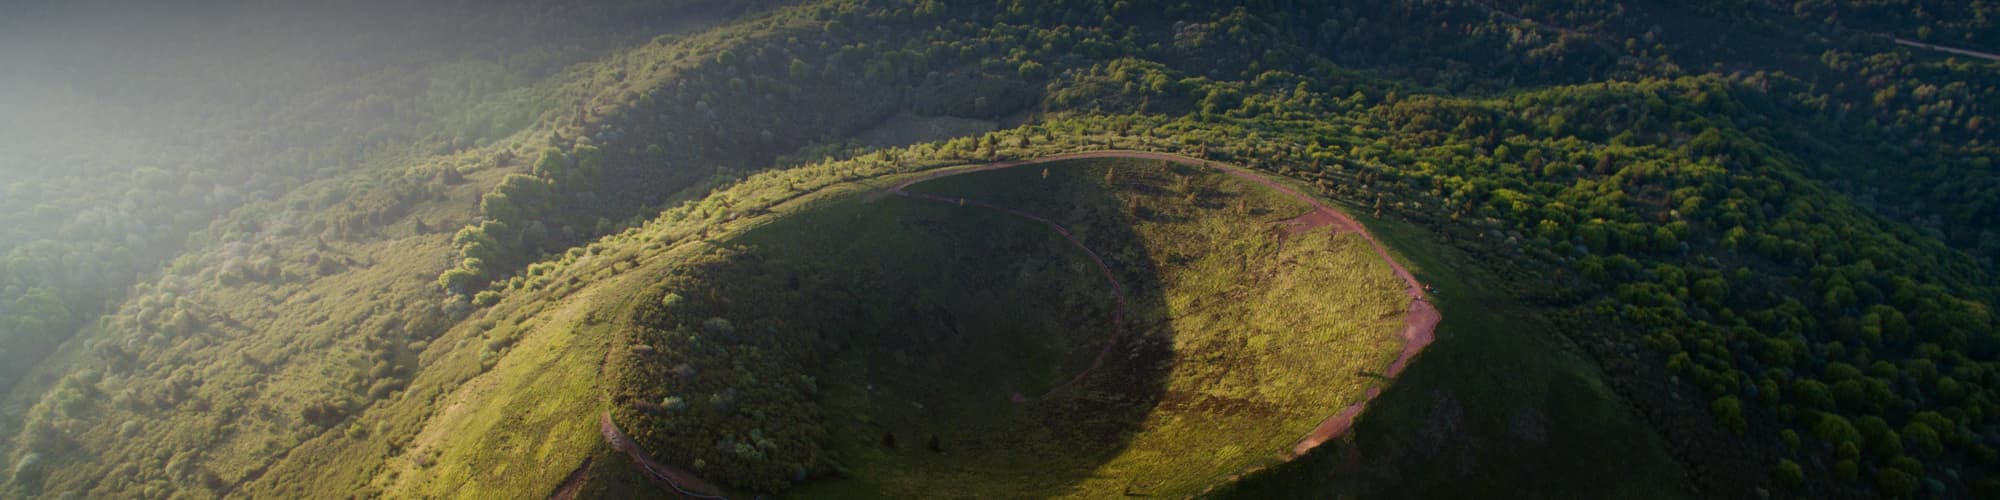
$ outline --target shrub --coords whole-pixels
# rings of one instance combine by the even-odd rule
[[[439,276],[437,281],[440,287],[449,293],[457,295],[463,295],[468,294],[477,287],[482,278],[478,273],[465,267],[461,266],[446,271]]]
[[[510,345],[514,341],[513,336],[505,332],[494,332],[484,341],[484,347],[487,352],[500,352]]]

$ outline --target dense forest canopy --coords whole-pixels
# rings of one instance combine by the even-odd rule
[[[1640,434],[1665,444],[1687,490],[1718,496],[2000,496],[2000,280],[2000,169],[2000,60],[1897,44],[1897,37],[1971,51],[2000,51],[1992,2],[1408,0],[942,2],[935,0],[508,2],[102,2],[21,4],[0,25],[0,311],[0,496],[312,496],[338,491],[413,495],[439,485],[549,491],[569,470],[486,477],[499,452],[437,444],[442,429],[516,436],[446,403],[559,397],[520,364],[567,358],[579,394],[631,394],[645,376],[594,382],[606,344],[671,322],[628,302],[637,279],[709,240],[786,214],[787,203],[940,166],[1109,148],[1173,152],[1241,164],[1304,186],[1385,227],[1412,227],[1404,252],[1453,256],[1467,284],[1440,297],[1488,297],[1525,338],[1578,356]],[[1296,491],[1320,477],[1356,478],[1331,488],[1380,494],[1384,476],[1309,457],[1248,476],[1238,494]],[[736,488],[780,492],[841,468],[773,450],[791,463],[729,462],[759,473]],[[599,443],[589,432],[576,434],[557,462],[573,470]],[[1549,475],[1583,470],[1585,460],[1549,449]],[[1523,490],[1605,496],[1619,490],[1564,489],[1522,477]],[[595,349],[596,359],[542,347],[563,338]],[[1447,316],[1440,345],[1478,329]],[[595,419],[596,398],[556,405]],[[1563,404],[1524,402],[1536,415],[1573,411]],[[530,429],[577,421],[536,413]]]

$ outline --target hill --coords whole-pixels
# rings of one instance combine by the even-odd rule
[[[50,129],[13,126],[28,153],[9,158],[0,314],[8,496],[545,495],[567,485],[604,497],[659,491],[603,441],[604,412],[661,459],[748,489],[811,492],[911,492],[933,433],[952,467],[1000,467],[949,451],[982,443],[916,414],[979,429],[1105,428],[1109,443],[1016,431],[1029,458],[1042,442],[1073,452],[996,476],[966,473],[968,492],[998,491],[999,477],[1047,477],[1015,493],[1188,492],[1219,474],[1268,465],[1216,494],[1420,496],[1506,491],[1519,496],[1972,496],[2000,491],[1995,336],[1993,111],[2000,102],[1994,63],[1902,47],[1876,33],[1940,37],[1982,48],[1978,24],[1914,12],[1855,26],[1829,19],[1879,6],[1836,3],[1781,10],[1732,2],[1062,2],[1038,4],[824,0],[708,13],[678,37],[659,18],[600,10],[556,31],[606,37],[521,36],[505,55],[555,45],[577,49],[488,68],[481,48],[383,64],[383,78],[317,86],[276,77],[266,93],[229,93],[225,75],[260,71],[194,45],[183,79],[217,88],[162,83],[130,109],[96,108],[125,86],[70,95],[89,107],[31,106]],[[916,183],[905,191],[1023,206],[1069,230],[1129,287],[1127,329],[1171,368],[1105,367],[1137,389],[1067,414],[1032,389],[1097,393],[1055,383],[1088,358],[1107,307],[1091,273],[981,266],[1009,254],[1083,266],[1073,246],[1017,217],[877,193],[944,167],[1110,149],[1174,153],[1251,169],[1356,215],[1435,295],[1444,318],[1434,343],[1353,420],[1353,431],[1290,463],[1265,462],[1286,430],[1319,420],[1370,386],[1350,373],[1325,391],[1292,384],[1252,398],[1226,376],[1197,385],[1199,367],[1285,363],[1304,381],[1388,355],[1351,324],[1336,338],[1231,336],[1224,330],[1282,332],[1271,313],[1382,303],[1327,292],[1337,270],[1279,265],[1297,251],[1363,266],[1351,237],[1276,239],[1215,221],[1269,221],[1292,208],[1205,206],[1135,164],[1099,172],[1094,165],[973,173]],[[1211,415],[1182,389],[1276,407],[1239,453],[1200,467],[1179,461],[1186,436],[1147,415]],[[116,116],[192,117],[241,116],[216,127],[68,136]],[[821,427],[743,428],[707,399],[795,419]],[[756,378],[669,385],[682,361],[700,377],[721,371],[695,362],[725,363]],[[921,308],[831,299],[858,282]],[[1354,349],[1346,361],[1300,359],[1294,341]],[[992,384],[1019,386],[1026,404],[958,396]],[[869,377],[938,379],[863,397]],[[1237,265],[1266,281],[1212,280],[1233,255]],[[540,19],[547,6],[523,2],[499,19]],[[959,324],[965,344],[920,337]],[[1202,309],[1205,293],[1235,294],[1225,309]],[[1047,292],[983,285],[1004,280],[1045,284]],[[1242,338],[1227,350],[1178,342]],[[874,238],[840,239],[829,228],[865,229]],[[1024,336],[994,335],[1002,318]]]

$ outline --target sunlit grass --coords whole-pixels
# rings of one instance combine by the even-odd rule
[[[1197,493],[1237,474],[1273,463],[1320,420],[1361,399],[1401,346],[1397,335],[1407,300],[1386,264],[1355,234],[1330,235],[1326,228],[1287,237],[1273,228],[1275,223],[1306,212],[1306,205],[1212,171],[1129,160],[1069,162],[1027,167],[938,179],[914,186],[915,190],[988,201],[1052,217],[1109,258],[1123,276],[1155,269],[1159,287],[1132,289],[1134,294],[1163,293],[1156,301],[1135,296],[1132,305],[1159,304],[1159,308],[1131,311],[1131,334],[1169,343],[1173,354],[1156,406],[1142,415],[1121,445],[1099,450],[1029,437],[1016,449],[975,457],[929,457],[926,464],[865,447],[848,451],[864,458],[847,463],[860,484],[808,485],[806,495],[920,494],[965,497],[1031,495],[1097,498],[1133,494],[1179,496]],[[1082,465],[1094,470],[1071,482],[1052,478],[1043,471]],[[1087,206],[1077,200],[1103,197]]]

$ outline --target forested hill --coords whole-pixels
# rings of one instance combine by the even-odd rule
[[[560,70],[615,46],[712,23],[755,4],[731,2],[642,2],[569,6],[546,2],[420,4],[381,2],[334,5],[312,2],[57,2],[8,14],[22,25],[0,34],[0,60],[11,69],[0,76],[0,103],[9,113],[0,123],[9,154],[0,160],[1,253],[0,304],[19,305],[10,322],[16,334],[0,338],[0,387],[9,387],[34,361],[123,296],[138,276],[149,274],[184,249],[191,233],[203,230],[235,208],[292,195],[309,182],[407,162],[412,157],[462,149],[505,137],[551,111],[533,87]]]
[[[1573,377],[1610,395],[1589,413],[1541,385],[1425,386],[1443,402],[1481,389],[1507,399],[1511,413],[1463,412],[1463,464],[1420,491],[1602,496],[1630,490],[1592,490],[1603,464],[1517,422],[1632,421],[1614,432],[1671,449],[1660,494],[1953,497],[2000,494],[2000,334],[1995,335],[2000,175],[1995,169],[2000,63],[1897,46],[1883,34],[1993,50],[1986,3],[1562,1],[1063,1],[521,2],[158,4],[103,18],[104,5],[49,3],[0,23],[0,62],[31,69],[0,74],[0,333],[0,448],[7,458],[1,496],[204,497],[436,492],[451,486],[541,496],[598,448],[596,439],[563,440],[533,474],[501,473],[535,458],[498,449],[440,455],[442,428],[469,442],[498,442],[596,417],[594,398],[549,406],[508,426],[466,427],[490,402],[563,393],[508,361],[591,372],[547,345],[617,324],[580,310],[583,297],[606,301],[652,253],[773,215],[779,204],[828,185],[956,163],[1107,147],[1183,152],[1240,163],[1298,181],[1403,234],[1398,241],[1464,275],[1440,309],[1493,307],[1515,342],[1582,360]],[[1426,457],[1405,453],[1364,468],[1318,455],[1250,476],[1237,492],[1394,494],[1396,478],[1426,471]],[[982,124],[982,129],[871,142],[888,123],[937,116]],[[1438,348],[1484,334],[1461,317],[1446,316]],[[1400,411],[1393,393],[1375,412],[1435,415],[1453,406],[1427,399]],[[1471,366],[1415,365],[1413,372],[1529,364],[1499,351]],[[1418,429],[1363,420],[1366,433],[1422,443]],[[776,492],[813,478],[760,478],[752,488]],[[607,336],[578,339],[602,359]],[[838,466],[788,463],[819,476]],[[615,389],[562,378],[584,393]]]

